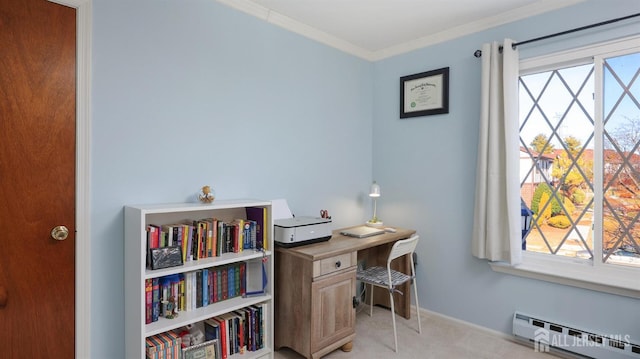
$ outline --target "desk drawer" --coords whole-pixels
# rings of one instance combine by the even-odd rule
[[[320,276],[328,274],[348,268],[356,265],[357,259],[357,252],[351,252],[316,261],[313,262],[313,278]]]

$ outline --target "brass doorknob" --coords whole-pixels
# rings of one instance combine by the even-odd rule
[[[69,232],[68,228],[66,226],[60,225],[62,226],[57,226],[51,230],[51,237],[56,240],[61,241],[67,239]]]
[[[8,294],[6,287],[0,286],[0,308],[4,308],[6,306]]]

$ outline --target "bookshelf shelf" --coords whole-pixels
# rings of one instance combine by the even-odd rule
[[[207,258],[185,263],[181,266],[154,270],[147,269],[145,272],[145,279],[181,273],[193,271],[206,268],[234,263],[241,261],[246,261],[263,257],[263,253],[259,251],[255,251],[251,250],[249,253],[245,252],[241,253],[226,253],[219,257]],[[271,251],[266,250],[264,254],[266,256],[271,257]]]
[[[145,337],[151,336],[157,334],[182,327],[188,324],[199,322],[203,320],[252,305],[271,300],[271,295],[265,295],[246,298],[238,297],[219,302],[215,308],[210,308],[210,306],[199,308],[193,311],[181,312],[177,318],[171,319],[160,318],[157,322],[145,325]]]
[[[273,340],[274,336],[273,315],[273,225],[270,201],[243,199],[217,201],[211,204],[181,203],[138,205],[124,206],[125,239],[125,342],[126,358],[145,358],[146,338],[170,331],[179,329],[188,325],[203,326],[204,320],[252,306],[260,306],[262,310],[264,342],[264,348],[254,351],[246,351],[242,354],[231,355],[227,359],[242,358],[273,358]],[[159,226],[211,218],[230,223],[239,218],[247,219],[247,208],[263,208],[265,215],[262,229],[264,236],[264,250],[245,249],[239,253],[231,252],[197,260],[187,261],[180,266],[154,270],[147,268],[147,226],[152,225]],[[178,311],[178,316],[170,320],[160,316],[156,321],[146,324],[147,298],[144,285],[155,278],[184,274],[198,271],[217,270],[226,266],[241,265],[246,267],[246,282],[245,289],[247,293],[262,289],[263,281],[263,271],[266,272],[266,286],[262,294],[245,296],[236,296],[191,309]]]

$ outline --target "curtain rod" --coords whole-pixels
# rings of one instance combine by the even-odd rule
[[[630,15],[597,23],[576,28],[544,36],[512,44],[512,48],[515,49],[517,46],[542,40],[567,34],[588,29],[601,26],[631,18],[640,16],[640,13],[637,13]],[[482,56],[482,51],[477,49],[474,53],[474,57],[478,58]],[[502,50],[502,46],[500,46],[500,51]]]

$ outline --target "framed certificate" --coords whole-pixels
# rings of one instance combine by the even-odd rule
[[[439,69],[406,76],[400,77],[400,118],[406,118],[449,113],[449,67]]]

